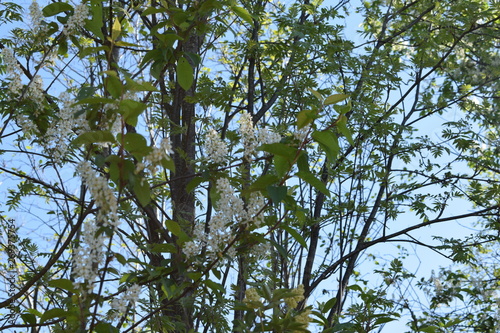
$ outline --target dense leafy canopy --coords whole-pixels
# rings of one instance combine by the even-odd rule
[[[497,332],[500,327],[498,247],[499,213],[500,7],[496,0],[414,1],[388,0],[358,1],[178,0],[87,0],[80,3],[37,0],[23,7],[13,2],[0,2],[0,121],[0,208],[3,278],[6,287],[1,296],[2,329],[50,332],[367,332],[383,330],[385,324],[396,321],[409,332]],[[415,248],[424,248],[454,265],[419,279],[407,263]],[[469,231],[453,233],[464,224]],[[420,260],[430,266],[431,256]]]

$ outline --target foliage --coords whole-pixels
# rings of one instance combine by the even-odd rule
[[[498,128],[500,56],[498,52],[500,11],[496,1],[377,0],[356,2],[234,0],[166,1],[85,0],[80,3],[39,0],[26,10],[13,2],[0,3],[1,38],[0,125],[1,159],[3,276],[6,286],[0,305],[5,315],[1,328],[64,332],[354,332],[377,331],[396,320],[415,332],[497,332],[497,268],[493,263],[483,275],[484,253],[494,251],[498,238],[499,185]],[[409,255],[403,244],[430,249],[451,259],[462,270],[442,269],[438,276],[416,282],[414,271],[404,266]],[[449,235],[457,225],[474,222],[478,230],[468,237]],[[432,290],[428,281],[443,281]],[[424,291],[430,296],[428,304],[421,300]],[[418,239],[424,233],[434,239]],[[419,285],[423,292],[411,293]]]

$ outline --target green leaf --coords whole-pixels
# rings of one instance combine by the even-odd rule
[[[288,255],[286,251],[282,246],[272,239],[269,239],[269,241],[282,257],[283,258],[288,258]]]
[[[347,100],[349,101],[344,105],[334,105],[333,107],[339,114],[343,115],[351,111],[352,107],[351,100]]]
[[[117,155],[108,155],[105,160],[109,165],[109,173],[110,179],[114,182],[118,184],[120,184],[121,171],[121,167],[123,161],[122,157],[121,157]]]
[[[257,150],[267,152],[273,155],[277,155],[285,157],[290,160],[293,161],[296,157],[298,153],[298,149],[282,143],[275,143],[271,144],[265,144],[258,147]]]
[[[147,107],[147,105],[138,101],[126,99],[125,100],[121,100],[119,105],[118,112],[123,115],[124,119],[126,123],[132,126],[137,126],[138,117]]]
[[[317,113],[315,111],[309,110],[301,110],[297,115],[297,129],[301,129],[312,123],[317,117]]]
[[[142,82],[138,82],[128,77],[125,77],[127,91],[139,92],[140,91],[150,91],[154,92],[159,90],[154,86],[154,85],[149,82],[146,81]]]
[[[257,191],[262,191],[266,190],[268,186],[276,183],[280,180],[279,179],[276,175],[268,174],[264,174],[255,180],[255,182],[250,186],[250,190]]]
[[[72,6],[70,4],[62,2],[56,2],[48,5],[42,9],[42,12],[45,17],[50,17],[66,11],[68,11],[73,12],[74,10]]]
[[[76,99],[79,101],[90,97],[94,95],[97,89],[94,87],[82,87],[78,93]]]
[[[116,19],[115,17],[112,28],[112,32],[111,37],[113,42],[117,40],[119,37],[121,33],[122,27],[121,29],[121,24],[117,17]]]
[[[348,98],[349,96],[350,95],[342,94],[334,94],[329,96],[324,100],[323,104],[326,105],[328,105],[335,104],[344,100]]]
[[[123,85],[121,81],[115,71],[106,71],[107,76],[105,79],[105,85],[106,89],[113,98],[118,99],[122,96],[123,92]]]
[[[221,271],[220,273],[219,269],[215,268],[213,268],[211,272],[212,272],[212,275],[213,273],[215,277],[220,280],[222,275],[221,276]]]
[[[76,292],[76,289],[75,289],[72,281],[68,279],[58,279],[54,280],[50,280],[48,283],[49,286],[52,287],[58,288],[72,292]]]
[[[305,153],[300,154],[299,158],[297,160],[297,164],[299,171],[306,172],[310,173],[309,165],[308,154],[304,152]]]
[[[99,46],[97,47],[86,47],[82,49],[78,55],[80,58],[81,59],[82,59],[92,54],[100,54],[98,53],[102,51],[106,52],[109,51],[109,47],[107,46]]]
[[[357,332],[354,330],[355,324],[351,323],[338,323],[340,324],[335,324],[332,331],[330,332]]]
[[[292,165],[289,159],[279,155],[275,155],[273,159],[274,164],[276,171],[276,172],[280,178],[284,177],[290,169],[291,169]]]
[[[333,132],[326,130],[322,131],[314,131],[312,134],[312,138],[318,143],[325,153],[330,162],[331,161],[335,160],[340,150],[337,136]]]
[[[141,134],[131,132],[124,135],[123,138],[121,133],[117,135],[118,142],[122,143],[127,151],[133,155],[136,159],[141,160],[145,156],[153,150],[149,147],[146,140]]]
[[[354,141],[351,135],[350,131],[347,127],[347,118],[345,115],[341,115],[336,125],[339,132],[344,135],[351,146],[354,146]]]
[[[169,231],[178,238],[177,243],[177,245],[181,245],[186,242],[192,239],[188,236],[177,222],[172,220],[166,220],[165,223],[166,226]]]
[[[25,324],[32,325],[36,324],[36,316],[30,313],[23,313],[22,315],[21,313],[21,318],[22,318]]]
[[[97,37],[102,40],[104,40],[104,36],[101,29],[102,29],[103,24],[102,9],[102,1],[92,1],[90,11],[91,9],[91,14],[92,18],[85,21],[85,28],[89,31],[91,32]]]
[[[113,252],[114,257],[115,257],[120,264],[125,265],[127,263],[127,259],[121,254],[117,252]]]
[[[374,325],[379,325],[383,324],[396,320],[396,318],[386,317],[380,317],[376,319]]]
[[[239,6],[231,6],[230,8],[233,13],[251,25],[253,25],[253,19],[249,12],[244,8]]]
[[[161,32],[163,33],[158,32],[154,34],[160,41],[164,43],[163,47],[170,48],[172,48],[175,42],[179,40],[184,40],[184,38],[183,38],[174,32],[172,31],[168,31],[166,32]],[[162,55],[164,54],[160,52]]]
[[[83,133],[73,140],[73,144],[78,145],[97,143],[108,142],[114,143],[115,139],[113,135],[110,131],[89,131],[91,132],[87,132]]]
[[[202,59],[201,58],[198,54],[190,52],[185,52],[184,55],[191,60],[191,64],[192,63],[196,66],[198,66],[201,62]]]
[[[164,168],[173,172],[174,174],[175,172],[175,164],[173,159],[169,157],[170,158],[166,158],[162,159],[161,163]]]
[[[306,242],[302,235],[299,233],[294,229],[287,225],[283,224],[279,227],[289,233],[303,248],[307,249],[308,247]]]
[[[151,6],[147,8],[141,13],[141,16],[146,16],[159,13],[164,13],[168,10],[165,8],[159,8]]]
[[[101,97],[87,97],[78,101],[75,105],[88,104],[90,105],[95,104],[105,104],[112,103],[116,100],[113,99]]]
[[[64,37],[60,39],[57,45],[58,45],[58,55],[63,56],[61,57],[66,57],[68,53],[68,42],[67,38],[64,38]]]
[[[103,322],[99,322],[94,328],[96,333],[118,333],[119,331],[116,327],[112,326],[110,323]]]
[[[42,315],[40,322],[41,323],[54,318],[66,317],[68,313],[67,311],[60,308],[56,308],[48,310]]]
[[[165,223],[166,226],[169,231],[174,235],[178,237],[181,235],[182,230],[178,223],[172,220],[166,220]]]
[[[324,313],[326,313],[330,311],[336,303],[337,302],[337,298],[335,297],[333,297],[324,304],[322,311]]]
[[[170,243],[166,244],[153,244],[151,247],[151,252],[160,253],[177,253],[177,249],[175,245]]]
[[[151,201],[151,191],[150,186],[147,180],[148,179],[146,179],[142,177],[138,177],[135,181],[133,186],[133,190],[137,198],[142,206],[144,206],[148,205]]]
[[[187,183],[186,190],[189,194],[191,192],[202,183],[207,180],[203,177],[194,177],[188,184]]]
[[[321,93],[320,93],[317,91],[310,88],[307,89],[322,103],[323,103],[324,99],[324,98]]]
[[[158,49],[154,49],[145,53],[144,57],[143,57],[140,65],[141,67],[143,66],[150,61],[158,61],[163,60],[163,53]]]
[[[42,317],[43,314],[39,311],[35,309],[28,308],[26,311],[31,314],[35,315],[37,317]]]
[[[287,193],[287,186],[279,186],[269,185],[271,186],[267,186],[267,191],[270,197],[274,204],[278,204],[279,203],[286,197]]]
[[[318,191],[324,194],[329,197],[330,197],[330,192],[322,181],[314,176],[311,172],[304,171],[300,171],[296,173],[296,177],[297,176],[306,182],[313,187]]]
[[[181,57],[178,61],[176,70],[177,76],[177,80],[180,86],[186,91],[190,89],[192,85],[194,80],[194,76],[193,69],[186,58],[185,57]]]
[[[225,292],[225,291],[224,287],[220,284],[208,279],[207,279],[203,281],[204,284],[215,292]]]

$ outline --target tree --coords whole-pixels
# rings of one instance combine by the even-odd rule
[[[471,268],[477,251],[498,241],[498,160],[496,152],[499,68],[499,10],[494,1],[366,1],[359,3],[341,0],[336,3],[208,0],[198,1],[89,0],[76,4],[68,2],[32,3],[27,16],[16,3],[0,2],[0,24],[13,29],[1,39],[3,79],[1,93],[2,191],[6,195],[2,218],[6,292],[0,305],[5,311],[4,329],[67,332],[299,332],[314,328],[323,332],[368,332],[381,329],[385,323],[410,315],[407,329],[417,332],[457,331],[455,315],[438,313],[423,320],[402,286],[414,283],[413,273],[404,267],[404,250],[377,270],[365,263],[382,244],[412,244],[429,248]],[[481,222],[476,242],[435,234],[438,242],[420,242],[417,231],[433,232],[433,225],[472,220]],[[480,328],[472,322],[461,322],[462,331],[495,331],[495,318]],[[379,285],[365,275],[373,272],[384,278]],[[494,309],[492,293],[483,302]],[[360,31],[353,31],[356,20],[362,21]],[[458,201],[463,207],[462,212],[451,206]],[[481,282],[495,285],[495,277]]]

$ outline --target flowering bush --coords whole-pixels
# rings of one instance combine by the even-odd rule
[[[355,6],[349,3],[202,0],[192,2],[87,0],[79,2],[33,0],[26,10],[11,1],[0,3],[0,35],[0,94],[0,181],[3,264],[6,287],[0,305],[7,313],[0,329],[65,332],[308,332],[373,332],[409,313],[411,330],[428,332],[455,325],[460,319],[421,321],[407,298],[420,302],[411,273],[403,268],[409,257],[402,245],[409,243],[449,253],[454,261],[469,264],[479,254],[470,249],[498,240],[498,130],[498,6],[489,1],[364,1],[354,21],[347,18]],[[473,242],[442,237],[434,225],[449,223],[446,232],[473,218],[483,223]],[[453,293],[450,283],[443,284],[436,297]],[[434,240],[420,241],[413,232],[422,230]],[[499,322],[492,317],[484,329],[495,330]],[[487,294],[483,304],[494,307],[494,294]]]

